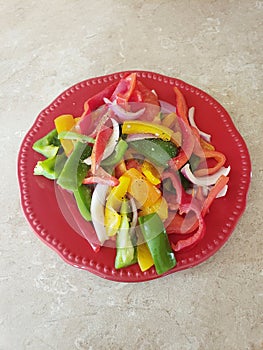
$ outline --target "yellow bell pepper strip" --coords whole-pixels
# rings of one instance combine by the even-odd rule
[[[161,183],[160,176],[160,174],[156,168],[150,163],[146,161],[144,161],[141,168],[142,172],[145,176],[153,185],[157,185]]]
[[[188,116],[188,109],[184,95],[182,93],[179,88],[175,87],[174,86],[174,91],[176,98],[176,112],[179,117],[188,125],[189,125]]]
[[[159,124],[155,124],[150,122],[135,120],[131,120],[129,121],[125,121],[122,126],[122,133],[125,134],[152,134],[165,141],[170,141],[171,138],[174,132],[173,130],[168,128],[165,126]]]
[[[151,206],[146,206],[142,207],[142,209],[139,214],[140,216],[144,216],[153,213],[157,213],[163,222],[164,221],[168,218],[168,205],[165,198],[162,196]]]
[[[67,160],[63,168],[57,181],[58,185],[59,185],[63,188],[71,191],[75,191],[81,184],[83,180],[87,174],[89,167],[85,163],[81,162],[88,157],[91,153],[91,147],[81,142],[77,142],[74,147],[74,149]]]
[[[146,271],[147,270],[152,266],[154,265],[154,261],[153,260],[150,252],[148,247],[146,243],[144,243],[137,246],[137,257],[139,266],[142,272]]]
[[[119,185],[115,187],[113,187],[107,199],[105,207],[105,218],[104,222],[106,230],[106,232],[108,236],[114,236],[118,230],[120,226],[121,222],[121,217],[118,213],[128,189],[128,187],[130,183],[130,178],[126,176],[121,176],[119,179]]]
[[[170,160],[177,156],[178,150],[175,144],[170,141],[165,141],[161,139],[157,138],[151,138],[149,139],[145,139],[134,141],[129,142],[130,147],[135,149],[139,153],[143,155],[146,159],[152,162],[156,165],[162,167],[167,167]]]
[[[120,214],[121,212],[121,222],[120,227],[117,233],[116,244],[117,251],[116,253],[115,264],[115,268],[117,269],[122,268],[131,264],[134,263],[135,249],[132,243],[131,237],[130,234],[130,226],[128,216],[129,209],[128,208],[128,204],[127,200],[124,200],[122,204]]]
[[[73,129],[75,125],[75,121],[72,115],[61,115],[54,120],[55,126],[58,134],[61,132],[65,131],[69,131]],[[73,144],[74,143],[70,140],[65,140],[61,139],[61,143],[66,155],[69,155],[72,151],[74,147]]]
[[[106,207],[108,206],[118,211],[120,208],[124,198],[128,190],[131,180],[127,175],[124,175],[119,178],[119,182],[118,186],[112,188],[111,192],[109,194],[108,199],[107,197]]]
[[[162,274],[168,271],[173,268],[176,264],[176,260],[171,248],[165,228],[162,221],[159,216],[155,213],[146,216],[142,216],[138,219],[140,226],[141,231],[151,254],[155,267],[157,274]]]
[[[217,162],[218,163],[214,166],[209,168],[204,168],[195,170],[194,173],[195,176],[202,176],[211,175],[215,173],[225,164],[226,158],[224,154],[220,152],[216,151],[205,150],[203,151],[205,159],[211,158],[215,159]]]
[[[104,222],[105,227],[107,236],[110,237],[114,236],[117,232],[120,226],[121,222],[121,216],[118,212],[113,209],[109,207],[105,207],[105,211]]]
[[[59,139],[58,141],[58,134],[56,129],[54,129],[46,135],[34,143],[32,148],[37,152],[43,155],[47,158],[53,158],[57,153],[61,144]]]
[[[128,188],[128,192],[136,201],[140,208],[142,207],[152,206],[161,196],[161,191],[155,186],[148,181],[145,176],[136,169],[135,168],[131,168],[125,172],[124,176],[126,176],[130,178],[130,183]]]

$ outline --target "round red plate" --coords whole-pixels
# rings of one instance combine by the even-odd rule
[[[143,273],[136,264],[121,270],[114,269],[115,249],[104,247],[96,254],[84,239],[68,224],[59,208],[56,198],[53,181],[40,176],[33,176],[33,169],[40,156],[32,150],[33,143],[54,128],[53,120],[60,114],[72,114],[77,117],[82,114],[84,101],[98,92],[114,81],[120,79],[125,72],[89,79],[75,85],[64,92],[44,110],[40,113],[35,122],[24,138],[18,155],[18,174],[21,196],[21,203],[26,217],[36,234],[45,243],[57,252],[67,263],[89,271],[101,277],[115,281],[132,282],[144,281],[162,277],[156,274],[154,267]],[[231,168],[228,194],[226,196],[215,201],[205,219],[207,228],[207,232],[203,240],[191,250],[176,254],[177,266],[166,274],[168,274],[197,265],[210,257],[226,242],[236,225],[245,208],[251,173],[251,166],[249,154],[244,141],[235,127],[229,115],[219,103],[203,91],[180,80],[151,72],[136,71],[138,78],[148,87],[156,91],[160,99],[175,105],[175,97],[173,91],[173,86],[178,86],[185,96],[189,107],[195,106],[195,119],[199,128],[212,135],[212,141],[216,149],[224,153]]]

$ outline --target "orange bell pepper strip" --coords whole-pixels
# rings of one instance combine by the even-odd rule
[[[206,159],[209,158],[214,158],[217,162],[218,163],[214,166],[209,168],[206,168],[198,169],[194,172],[195,176],[200,176],[211,175],[215,173],[225,164],[226,158],[224,154],[220,152],[217,151],[203,150],[203,154]]]
[[[179,117],[188,125],[189,125],[188,116],[188,109],[185,98],[181,91],[176,87],[174,87],[174,91],[176,96],[176,112]]]
[[[215,150],[215,147],[213,145],[202,138],[200,138],[200,143],[201,147],[205,150],[211,150],[209,151],[213,150],[211,151]]]

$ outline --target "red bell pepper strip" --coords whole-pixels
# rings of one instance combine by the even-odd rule
[[[198,225],[198,221],[196,217],[196,215],[192,216],[183,216],[178,213],[176,213],[174,217],[166,229],[167,233],[170,234],[188,234],[193,232],[197,229]]]
[[[129,102],[131,102],[138,103],[138,107],[142,108],[141,107],[140,103],[142,103],[145,108],[145,112],[143,114],[139,119],[141,119],[145,121],[151,121],[153,120],[155,116],[157,116],[160,111],[160,106],[158,98],[151,90],[144,85],[141,81],[137,80],[136,85],[132,94],[130,97]]]
[[[96,170],[96,174],[88,173],[88,177],[85,178],[82,183],[87,185],[88,184],[94,184],[98,183],[111,186],[116,186],[119,184],[119,180],[115,177],[112,176],[108,173],[101,167],[100,167]]]
[[[129,100],[132,93],[133,93],[136,83],[136,73],[131,73],[131,74],[120,80],[120,81],[116,88],[111,97],[111,102],[112,100],[116,99],[118,105],[124,105],[124,107]]]
[[[159,101],[157,96],[140,81],[138,80],[137,79],[136,84],[133,94],[131,96],[130,101],[135,102],[142,102],[159,106]]]
[[[224,187],[228,182],[230,178],[223,175],[222,175],[210,191],[204,202],[202,210],[202,212],[201,212],[203,217],[206,215],[212,203],[218,194]]]
[[[90,130],[94,129],[93,125],[94,121],[92,117],[91,113],[101,106],[105,104],[104,103],[103,97],[109,98],[111,97],[118,83],[119,82],[114,82],[114,83],[110,85],[103,90],[98,93],[87,100],[85,101],[84,106],[84,111],[79,122],[78,121],[78,126],[82,134],[88,134]],[[106,111],[105,109],[103,112],[102,110],[102,116]],[[98,120],[101,116],[97,116]]]
[[[178,170],[184,166],[190,158],[193,152],[193,151],[195,144],[195,138],[193,135],[192,130],[182,119],[178,118],[178,120],[182,135],[182,147],[181,147],[178,155],[170,160],[169,165],[174,169]]]
[[[180,209],[181,214],[182,213],[188,213],[191,211],[195,212],[196,216],[198,220],[198,228],[197,232],[193,234],[193,235],[186,239],[177,241],[175,245],[172,241],[171,243],[172,249],[176,252],[177,252],[183,249],[191,247],[200,241],[203,237],[205,233],[206,227],[204,220],[201,214],[200,207],[197,201],[192,200],[192,202],[188,204],[183,204]]]
[[[91,157],[91,170],[94,175],[99,166],[103,156],[104,151],[111,136],[113,131],[114,130],[108,127],[106,127],[101,129],[98,133],[92,150]]]
[[[188,107],[186,103],[186,101],[183,94],[182,93],[177,87],[174,87],[174,91],[176,96],[176,114],[188,125],[189,125],[188,116]]]
[[[225,164],[226,158],[224,154],[220,152],[211,150],[203,150],[203,154],[206,159],[209,158],[214,158],[217,162],[218,163],[214,166],[210,168],[197,169],[194,173],[195,176],[200,176],[211,175],[215,173]]]

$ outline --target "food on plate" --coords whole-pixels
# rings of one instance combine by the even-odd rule
[[[127,73],[120,80],[115,82],[88,99],[84,104],[82,116],[60,115],[54,121],[54,129],[33,144],[33,149],[46,158],[38,161],[34,169],[34,173],[55,181],[60,190],[70,195],[87,225],[87,230],[91,231],[87,239],[94,250],[103,254],[103,246],[116,247],[115,268],[119,269],[137,263],[142,271],[148,270],[151,266],[155,267],[157,274],[164,274],[176,265],[176,256],[181,250],[190,249],[202,239],[206,233],[205,217],[209,212],[209,208],[216,199],[227,194],[230,166],[226,167],[226,156],[215,148],[212,142],[212,136],[199,129],[194,117],[194,107],[188,108],[184,94],[176,87],[171,87],[174,91],[174,105],[168,103],[159,99],[157,93],[144,85],[138,78],[136,73]]]

